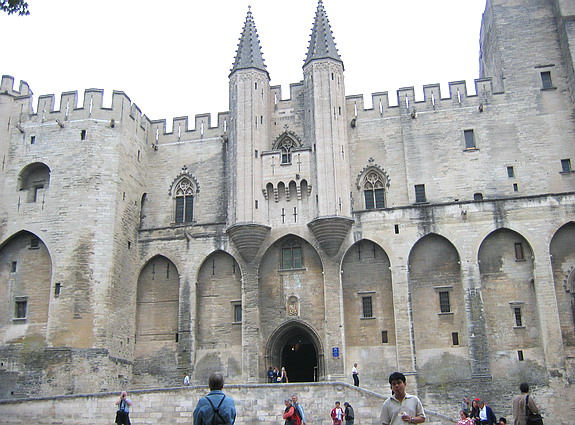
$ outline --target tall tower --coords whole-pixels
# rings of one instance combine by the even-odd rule
[[[261,211],[258,207],[258,199],[261,195],[261,163],[258,154],[265,150],[270,137],[270,79],[264,62],[260,44],[252,14],[249,9],[245,22],[230,77],[230,131],[228,163],[230,164],[230,188],[228,210],[228,233],[244,259],[249,263],[253,260],[270,228],[262,224]]]
[[[338,53],[323,2],[319,0],[309,46],[303,69],[304,70],[306,139],[310,140],[314,148],[315,154],[317,216],[309,225],[321,246],[331,256],[335,256],[352,225],[349,186],[349,168],[348,161],[349,155],[346,126],[344,71],[343,63]]]

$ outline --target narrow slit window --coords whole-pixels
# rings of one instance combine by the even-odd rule
[[[508,166],[507,169],[507,174],[509,178],[514,177],[514,167],[512,166]]]
[[[515,307],[514,310],[515,327],[521,327],[523,326],[522,319],[522,309],[519,307]]]
[[[562,172],[568,173],[572,171],[570,159],[563,159],[561,160]]]
[[[87,135],[87,131],[85,130],[81,130],[80,135],[80,139],[82,140],[86,140]]]
[[[459,345],[459,337],[458,332],[453,332],[452,335],[452,345],[457,346]]]
[[[234,304],[233,309],[233,315],[234,313],[233,321],[236,323],[241,323],[242,321],[242,305],[240,304]]]
[[[388,331],[382,331],[382,343],[384,344],[388,343]]]
[[[524,355],[522,350],[518,350],[517,352],[518,356],[518,360],[520,361],[524,361]]]
[[[518,260],[525,260],[524,252],[522,243],[519,242],[514,244],[515,255],[515,259]]]

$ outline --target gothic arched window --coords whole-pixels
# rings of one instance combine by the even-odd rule
[[[378,173],[374,171],[370,171],[365,178],[364,185],[363,185],[365,201],[365,208],[370,209],[385,208],[385,199],[384,180],[382,176]]]
[[[292,150],[292,149],[297,146],[295,145],[293,140],[288,137],[286,137],[281,143],[279,147],[281,150],[281,164],[291,164]]]
[[[185,223],[193,221],[193,211],[194,191],[194,187],[191,181],[187,178],[182,178],[175,187],[174,193],[176,201],[175,212],[175,223]]]

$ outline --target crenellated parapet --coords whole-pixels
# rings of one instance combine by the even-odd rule
[[[357,117],[363,112],[377,112],[381,116],[400,116],[405,115],[415,119],[418,113],[461,107],[475,107],[481,110],[493,101],[494,96],[504,94],[494,92],[491,78],[481,78],[474,81],[476,94],[469,95],[465,81],[448,82],[449,91],[448,96],[444,96],[441,91],[440,84],[429,84],[423,86],[423,100],[416,100],[414,86],[397,89],[397,104],[391,105],[388,92],[380,92],[372,93],[372,108],[365,108],[363,95],[354,95],[346,96],[347,107],[352,119]]]
[[[30,96],[33,94],[27,82],[21,80],[19,86],[18,90],[14,90],[14,84],[15,80],[14,77],[8,75],[4,75],[1,77],[0,90],[0,94],[8,95],[15,97],[26,96]]]
[[[212,125],[210,113],[199,114],[194,117],[193,127],[190,127],[190,119],[186,116],[173,118],[172,131],[167,131],[167,121],[164,119],[150,121],[150,130],[152,143],[159,147],[163,144],[169,144],[180,143],[198,140],[207,140],[217,138],[226,141],[229,133],[229,112],[220,112],[217,116],[217,122],[215,126]]]

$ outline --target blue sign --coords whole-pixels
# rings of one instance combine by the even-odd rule
[[[333,347],[332,350],[332,355],[334,358],[338,358],[339,356],[339,348],[337,347]]]

